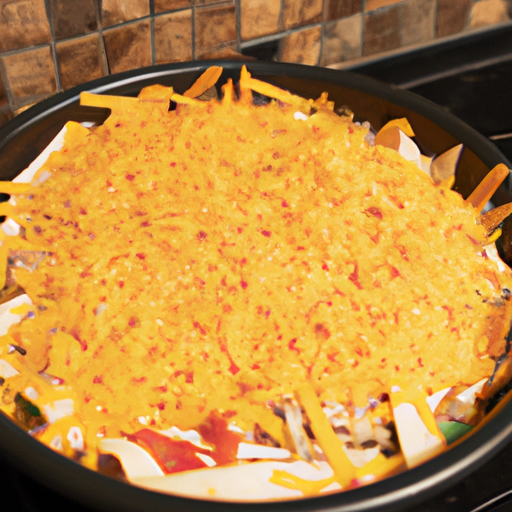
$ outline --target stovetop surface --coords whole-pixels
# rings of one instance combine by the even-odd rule
[[[407,89],[433,101],[442,106],[493,141],[508,159],[512,162],[512,103],[511,96],[512,72],[512,26],[500,28],[487,34],[478,34],[461,41],[457,41],[353,67],[353,71],[371,76]],[[447,491],[434,496],[420,505],[408,508],[405,512],[512,512],[512,442],[490,461]],[[82,506],[47,489],[0,459],[0,512],[41,512],[49,509],[53,512],[94,512],[90,509]]]

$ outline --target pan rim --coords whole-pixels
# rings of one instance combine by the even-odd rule
[[[283,511],[316,510],[347,512],[392,509],[417,502],[434,489],[439,492],[465,476],[491,458],[512,436],[512,405],[509,401],[495,417],[462,443],[418,467],[366,487],[326,496],[283,502],[233,503],[191,499],[153,492],[116,481],[87,469],[55,452],[29,436],[5,416],[0,415],[0,448],[19,469],[61,493],[96,508],[107,510],[142,510],[149,506],[155,511],[168,510],[170,506],[183,507],[190,511],[275,510]],[[19,115],[0,129],[0,153],[28,127],[40,121],[54,112],[78,101],[78,94],[83,91],[108,93],[112,90],[163,77],[168,78],[186,71],[198,74],[210,65],[219,65],[230,71],[238,71],[244,63],[256,77],[271,74],[305,80],[309,79],[355,89],[414,111],[430,120],[451,134],[457,132],[457,138],[467,146],[490,168],[501,162],[510,165],[507,160],[491,142],[454,116],[437,105],[412,93],[352,72],[294,64],[218,60],[159,65],[101,78],[81,85],[42,101]]]

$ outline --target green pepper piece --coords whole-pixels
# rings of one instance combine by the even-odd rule
[[[452,444],[455,441],[473,429],[473,426],[463,423],[455,421],[447,421],[438,423],[439,428],[444,436],[446,440],[448,445]]]

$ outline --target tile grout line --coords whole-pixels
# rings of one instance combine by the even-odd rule
[[[249,41],[241,42],[240,46],[242,50],[245,49],[262,44],[279,40],[292,34],[308,29],[314,28],[323,24],[322,22],[316,23],[282,31],[276,34],[272,34],[253,39]]]
[[[108,76],[111,74],[110,67],[106,50],[104,38],[103,34],[102,17],[102,0],[98,0],[93,3],[95,3],[97,26],[98,35],[99,41],[100,64],[103,76]]]
[[[196,59],[196,35],[195,24],[196,10],[195,1],[191,6],[191,41],[192,49],[191,47],[192,60],[195,61]]]
[[[156,61],[155,38],[155,31],[154,27],[155,19],[155,15],[154,0],[150,0],[150,15],[151,19],[150,24],[150,43],[151,59],[151,63],[153,67]]]
[[[235,0],[235,16],[236,38],[236,49],[237,53],[241,53],[241,11],[242,7],[241,4],[241,0]]]
[[[278,26],[281,34],[284,30],[284,18],[285,4],[285,0],[281,0],[280,5],[280,11],[279,15]],[[277,38],[277,51],[275,55],[275,59],[279,61],[281,52],[282,52],[282,45],[281,41],[282,37]]]
[[[11,114],[14,116],[15,109],[14,108],[14,98],[11,90],[10,83],[8,85],[7,76],[7,71],[4,65],[3,59],[0,55],[0,76],[2,79],[3,84],[7,102],[7,106]]]
[[[434,39],[438,39],[438,10],[439,12],[438,5],[438,0],[434,0],[434,4],[433,25],[434,23],[433,32]]]
[[[321,19],[320,45],[317,59],[316,66],[320,66],[320,65],[322,61],[322,54],[323,50],[325,33],[326,19],[326,11],[327,1],[329,0],[323,0],[322,6]]]
[[[361,19],[360,23],[361,23],[360,32],[359,45],[361,59],[363,56],[364,45],[365,29],[365,13],[363,10],[361,14]]]
[[[52,57],[53,62],[55,70],[55,76],[57,92],[62,92],[62,86],[61,82],[57,56],[55,34],[53,15],[52,4],[51,6],[52,0],[44,0],[46,14],[50,30],[50,38],[51,36],[50,46]]]
[[[399,43],[399,47],[403,47],[403,37],[404,33],[403,26],[403,4],[398,4],[398,31]]]

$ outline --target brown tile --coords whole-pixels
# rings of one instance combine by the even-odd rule
[[[301,30],[293,33],[283,38],[280,42],[278,56],[278,61],[283,62],[289,62],[313,65],[317,65],[319,61],[321,33],[321,26]]]
[[[9,88],[14,102],[13,108],[16,110],[23,106],[39,101],[57,92],[55,69],[50,47],[47,46],[3,57],[2,60],[6,73],[6,88]]]
[[[95,31],[97,28],[96,0],[82,0],[79,2],[72,2],[68,0],[51,0],[49,1],[51,15],[53,20],[54,32],[56,40],[60,40],[89,33]]]
[[[215,3],[219,3],[219,0],[193,0],[194,4],[197,5],[205,5]]]
[[[132,69],[136,69],[151,65],[152,61],[151,54],[151,43],[150,20],[142,21],[107,30],[103,32],[105,46],[109,68],[111,73],[116,73]]]
[[[235,6],[233,1],[228,4],[224,4],[216,6],[200,7],[195,9],[194,17],[195,31],[195,45],[196,57],[219,47],[232,44],[236,39],[236,29]]]
[[[47,18],[44,0],[13,0],[9,1],[1,0],[0,5],[0,51],[7,51],[51,42],[50,24]]]
[[[435,39],[435,22],[436,0],[406,0],[400,5],[401,25],[401,42],[403,46],[417,44]]]
[[[510,8],[512,15],[512,3],[509,4],[506,0],[479,0],[471,8],[469,25],[471,29],[491,25],[507,21],[510,19],[509,12]]]
[[[224,44],[220,47],[216,49],[211,50],[196,56],[197,59],[206,60],[220,59],[239,60],[249,60],[246,56],[237,52],[235,43],[228,44]]]
[[[64,42],[57,43],[56,48],[59,71],[62,89],[66,90],[74,86],[103,76],[100,53],[99,37],[98,33]]]
[[[325,24],[320,65],[325,66],[332,64],[339,63],[361,57],[362,51],[362,27],[363,15],[360,13],[353,16],[347,17],[334,22]]]
[[[373,11],[374,10],[384,7],[401,3],[404,0],[366,0],[365,5],[365,12]]]
[[[363,42],[363,56],[373,55],[396,48],[400,46],[400,26],[399,9],[395,6],[370,12],[364,13]]]
[[[325,21],[331,21],[339,19],[345,17],[351,16],[362,12],[362,0],[325,0]]]
[[[192,9],[188,9],[170,14],[154,17],[154,36],[155,58],[156,64],[160,64],[172,62],[181,62],[193,59],[192,28]]]
[[[171,11],[184,8],[191,7],[193,3],[193,0],[154,0],[154,7],[155,13],[159,13]]]
[[[147,16],[150,14],[150,9],[149,0],[102,0],[101,5],[102,27],[108,27]]]
[[[283,7],[283,25],[286,30],[293,28],[300,27],[310,24],[317,23],[322,21],[322,10],[323,4],[322,0],[284,0]]]
[[[276,33],[280,31],[281,0],[241,0],[240,8],[241,40],[245,41]]]
[[[437,37],[442,37],[458,33],[464,30],[468,25],[469,14],[474,0],[459,0],[455,1],[451,0],[437,0],[437,14],[436,33]]]

